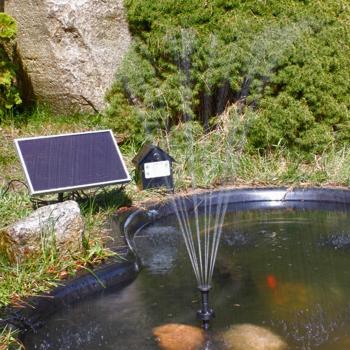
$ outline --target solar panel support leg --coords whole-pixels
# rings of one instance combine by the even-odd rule
[[[59,193],[58,194],[58,202],[63,202],[64,198],[64,194],[65,193],[61,192]]]

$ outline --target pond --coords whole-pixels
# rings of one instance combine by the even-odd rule
[[[313,203],[312,208],[306,203],[301,202],[283,208],[262,202],[257,206],[251,206],[239,211],[229,206],[224,222],[219,251],[214,273],[210,301],[217,315],[211,323],[203,349],[232,349],[224,340],[225,334],[233,325],[250,324],[265,328],[277,335],[288,344],[288,349],[348,350],[350,346],[350,268],[349,264],[350,244],[350,212],[345,205]],[[153,334],[154,327],[174,323],[201,326],[195,315],[201,300],[175,215],[168,215],[138,231],[134,237],[135,246],[143,264],[143,268],[134,282],[120,290],[106,290],[95,297],[61,310],[55,314],[34,334],[29,334],[23,339],[27,349],[53,349],[57,350],[82,349],[156,350],[160,348]]]

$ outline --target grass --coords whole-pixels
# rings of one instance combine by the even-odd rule
[[[26,297],[44,293],[59,285],[61,280],[74,275],[77,270],[86,269],[90,266],[100,262],[113,254],[112,252],[107,253],[102,246],[95,242],[88,250],[86,254],[63,259],[59,258],[53,249],[49,249],[47,245],[41,254],[24,262],[18,263],[9,263],[6,259],[2,259],[0,266],[1,273],[0,278],[1,285],[0,290],[0,306],[4,306],[9,304],[21,306]]]
[[[176,161],[174,165],[176,188],[183,190],[190,188],[212,188],[229,185],[240,186],[340,186],[350,186],[350,145],[330,145],[320,154],[312,155],[290,150],[280,145],[269,151],[251,150],[246,150],[244,117],[240,116],[233,105],[218,118],[217,127],[208,133],[204,133],[197,125],[188,126],[180,124],[167,135],[158,138],[157,142],[170,152]]]
[[[4,195],[4,190],[0,188],[0,199],[1,203],[0,210],[0,219],[1,217],[0,225],[0,229],[19,219],[24,217],[28,215],[32,210],[32,208],[29,195],[25,192],[15,192],[9,191]]]
[[[175,164],[176,185],[184,189],[189,188],[212,188],[231,185],[238,186],[289,186],[293,187],[300,186],[318,186],[347,187],[350,183],[350,147],[344,147],[339,149],[331,149],[319,156],[315,156],[314,159],[298,159],[295,155],[288,152],[288,150],[279,150],[262,154],[258,152],[254,153],[245,153],[238,156],[228,165],[224,158],[215,158],[211,161],[205,163],[205,167],[190,166],[191,170],[186,167],[186,160],[184,155],[177,155],[177,159],[180,164]]]
[[[24,348],[20,342],[16,339],[17,333],[17,332],[10,329],[6,327],[0,331],[0,350],[5,350],[9,349],[14,350],[20,350],[24,349]]]

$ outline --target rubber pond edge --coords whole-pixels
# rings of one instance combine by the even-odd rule
[[[138,271],[134,261],[109,261],[103,265],[80,276],[67,281],[62,281],[60,285],[48,293],[29,298],[23,303],[23,307],[9,307],[3,310],[4,317],[0,319],[0,329],[6,326],[19,331],[21,336],[29,331],[34,331],[42,326],[47,318],[61,308],[71,305],[90,298],[99,293],[119,290],[133,281],[136,277]]]
[[[123,211],[121,215],[116,214],[113,218],[113,222],[115,229],[120,235],[124,236],[129,250],[135,257],[135,262],[139,269],[141,264],[136,252],[133,240],[134,235],[141,229],[155,221],[170,215],[174,215],[176,210],[185,210],[190,213],[193,212],[195,207],[200,210],[208,199],[204,200],[210,194],[210,203],[214,206],[224,203],[228,204],[229,210],[237,211],[256,210],[276,208],[294,208],[336,210],[350,210],[350,190],[346,189],[326,188],[247,188],[243,189],[227,189],[211,191],[206,191],[193,194],[178,196],[156,203],[149,203],[138,209],[134,207],[129,210]]]
[[[328,210],[350,210],[350,190],[344,189],[314,188],[249,188],[245,189],[228,189],[202,192],[183,196],[175,196],[162,202],[145,204],[142,208],[134,207],[119,209],[112,217],[112,227],[114,235],[124,238],[128,247],[125,261],[119,262],[111,261],[93,270],[93,274],[89,273],[71,280],[62,282],[62,285],[56,288],[49,293],[36,297],[30,298],[27,302],[29,306],[22,308],[9,308],[5,313],[5,317],[0,320],[0,328],[8,325],[19,330],[21,334],[34,330],[44,324],[46,319],[60,308],[85,300],[99,293],[119,290],[135,279],[141,267],[133,242],[133,236],[142,228],[161,218],[174,214],[175,208],[173,204],[180,200],[182,204],[182,209],[191,212],[196,208],[201,207],[204,199],[210,194],[211,204],[216,205],[224,201],[228,203],[231,210],[244,210],[278,208],[305,208],[316,209],[321,207]]]

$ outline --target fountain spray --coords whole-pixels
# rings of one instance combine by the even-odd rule
[[[212,205],[212,193],[192,197],[192,204],[185,200],[185,198],[181,197],[174,198],[173,204],[178,220],[179,225],[197,282],[198,289],[201,294],[201,301],[200,310],[197,311],[197,318],[202,321],[202,326],[205,330],[209,329],[210,321],[216,316],[213,310],[209,305],[209,294],[212,284],[211,284],[223,226],[225,216],[227,207],[227,196],[222,195],[216,196],[215,206]],[[194,224],[190,225],[189,214],[191,206],[193,210]],[[201,207],[201,214],[199,212],[199,207]]]

